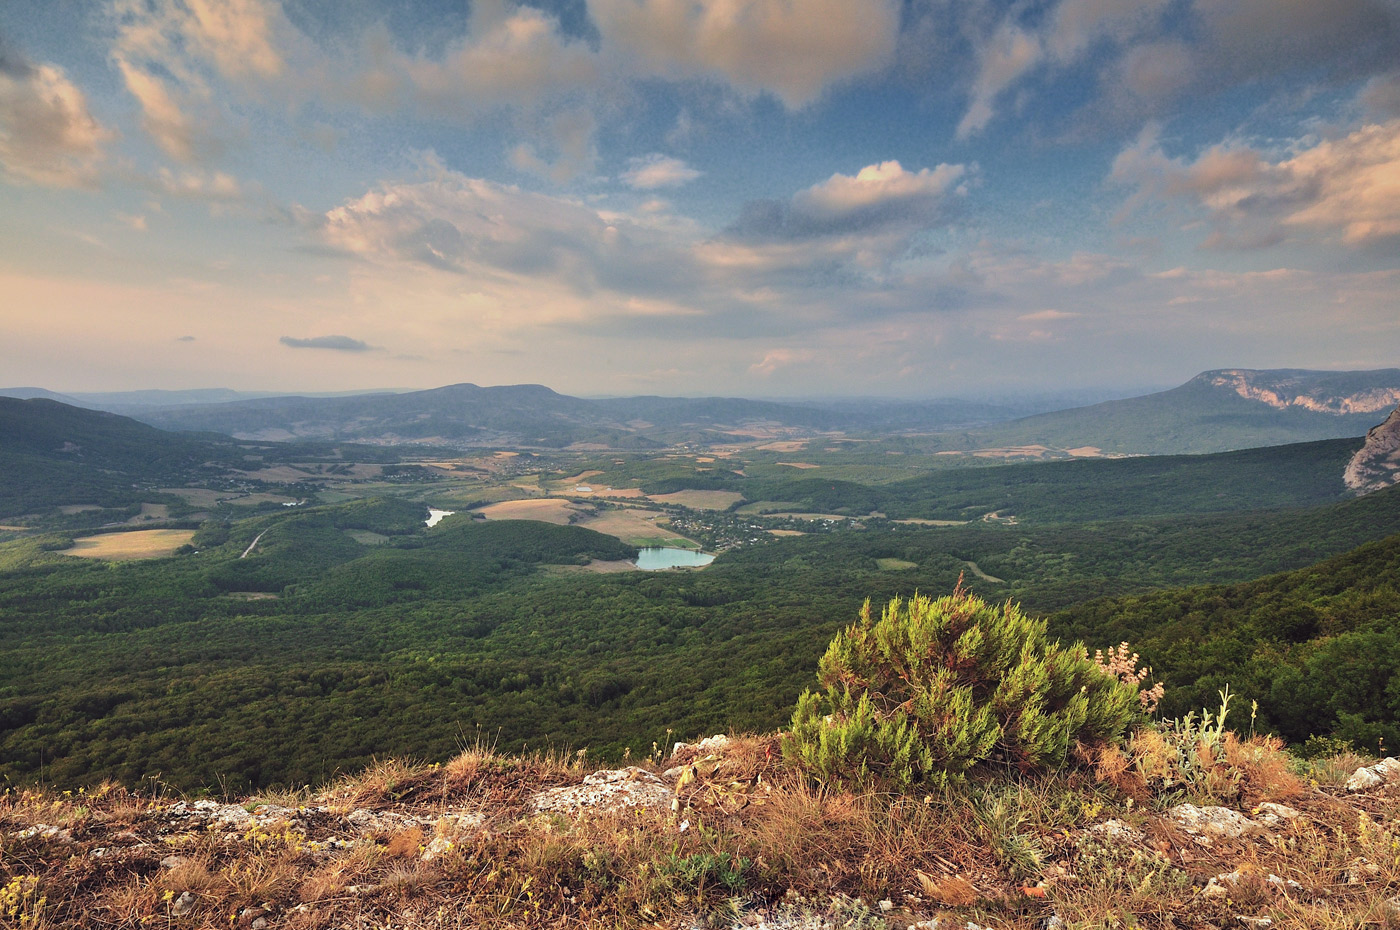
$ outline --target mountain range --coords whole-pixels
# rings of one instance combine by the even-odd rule
[[[541,385],[479,386],[467,382],[423,391],[336,396],[229,397],[224,389],[189,392],[128,392],[84,397],[105,398],[109,408],[165,430],[215,432],[247,440],[280,441],[311,439],[379,444],[424,443],[462,448],[499,446],[647,450],[686,444],[703,445],[842,434],[854,437],[918,435],[930,451],[1015,450],[1022,454],[1168,454],[1212,452],[1363,435],[1400,402],[1400,369],[1346,371],[1222,369],[1203,373],[1173,390],[1018,418],[1013,406],[971,401],[816,401],[804,403],[722,398],[635,397],[587,399],[561,394]],[[0,395],[46,397],[95,407],[94,402],[33,388],[1,390]]]

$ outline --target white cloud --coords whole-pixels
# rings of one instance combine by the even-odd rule
[[[1263,247],[1293,237],[1316,235],[1358,245],[1400,235],[1400,119],[1366,125],[1337,138],[1299,142],[1286,154],[1270,155],[1243,144],[1220,144],[1207,149],[1191,161],[1166,156],[1150,130],[1116,157],[1112,173],[1113,180],[1137,188],[1128,204],[1133,209],[1152,201],[1182,203],[1205,214],[1213,229],[1205,244],[1210,247]]]
[[[49,64],[32,66],[22,60],[7,58],[0,60],[0,170],[10,178],[50,187],[90,187],[96,184],[99,167],[105,157],[104,147],[113,134],[92,115],[85,96],[60,67]]]
[[[171,158],[184,162],[193,162],[196,158],[203,132],[175,101],[164,81],[122,59],[117,62],[129,92],[138,100],[143,112],[142,127],[157,145]]]
[[[803,212],[817,217],[832,218],[848,216],[893,204],[908,204],[940,199],[948,194],[967,172],[967,166],[942,164],[933,169],[924,168],[914,172],[905,170],[897,160],[865,166],[853,177],[837,173],[828,179],[801,192],[793,198],[794,205]]]
[[[1003,91],[1041,62],[1043,52],[1042,42],[1036,37],[1009,22],[1003,24],[980,49],[978,73],[973,85],[968,109],[958,125],[956,132],[958,138],[964,139],[983,130],[993,117],[995,101]]]
[[[691,167],[682,160],[656,153],[630,159],[628,169],[621,174],[621,180],[633,189],[646,190],[681,186],[701,176],[702,172]]]
[[[162,167],[155,176],[154,183],[157,190],[165,194],[182,199],[229,203],[241,200],[245,197],[245,190],[236,178],[226,173],[217,171],[188,170],[177,173]]]
[[[720,80],[745,93],[771,92],[791,109],[813,103],[828,86],[882,68],[893,60],[899,26],[899,5],[891,0],[732,0],[588,0],[589,11],[601,34],[604,56],[617,56],[624,71],[646,77]]]
[[[836,236],[892,236],[901,241],[912,233],[947,221],[956,212],[959,200],[966,191],[965,178],[974,170],[962,164],[945,164],[910,172],[894,160],[863,167],[854,177],[839,173],[794,195],[789,201],[757,201],[746,204],[731,232],[740,239],[755,240],[794,241]]]

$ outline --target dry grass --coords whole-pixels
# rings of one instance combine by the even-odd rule
[[[439,765],[386,760],[318,792],[270,795],[248,802],[340,811],[310,818],[304,835],[176,823],[161,814],[171,799],[137,795],[112,785],[75,793],[13,789],[0,796],[0,892],[14,887],[12,911],[0,896],[0,927],[247,927],[266,909],[271,927],[522,928],[671,928],[732,925],[809,908],[833,918],[832,926],[905,929],[918,920],[1029,930],[1056,913],[1071,927],[1197,928],[1239,926],[1237,915],[1271,917],[1275,926],[1329,929],[1396,926],[1386,901],[1400,892],[1400,787],[1354,795],[1298,774],[1275,740],[1225,737],[1207,755],[1184,762],[1170,741],[1142,733],[1125,749],[1082,753],[1092,764],[1031,778],[988,770],[957,789],[926,795],[850,794],[810,784],[784,765],[777,736],[733,737],[723,749],[687,747],[653,769],[674,768],[677,809],[603,812],[576,818],[530,814],[529,797],[545,787],[574,783],[594,767],[576,755],[503,756],[478,743]],[[1235,840],[1201,844],[1162,817],[1162,808],[1183,799],[1220,802],[1248,814],[1259,800],[1282,800],[1302,812],[1296,820]],[[333,825],[355,808],[400,816],[409,825],[348,833]],[[1142,839],[1116,841],[1090,828],[1113,818],[1144,834]],[[1204,894],[1210,879],[1237,872],[1227,895]],[[1220,770],[1182,780],[1183,763]],[[1366,760],[1314,762],[1313,773]]]
[[[170,555],[181,546],[190,542],[196,532],[192,530],[164,529],[151,529],[113,533],[75,539],[72,547],[61,552],[65,555],[110,560],[136,560],[157,558]]]
[[[504,501],[479,508],[473,513],[479,513],[489,520],[519,519],[534,520],[561,525],[567,525],[580,519],[580,509],[569,501],[561,498],[541,498],[533,499]]]
[[[697,510],[712,510],[721,511],[726,510],[735,503],[743,499],[743,495],[737,492],[717,490],[684,490],[666,494],[650,495],[650,499],[663,504],[674,504]]]

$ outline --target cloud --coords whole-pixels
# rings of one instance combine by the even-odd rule
[[[531,107],[550,97],[571,95],[596,83],[600,75],[597,55],[583,42],[564,36],[557,19],[533,7],[522,5],[510,10],[502,0],[481,0],[473,5],[467,33],[448,47],[441,59],[415,58],[393,54],[381,57],[392,71],[401,71],[418,102],[442,113],[461,114],[504,105]]]
[[[749,367],[749,373],[765,376],[770,376],[781,369],[803,364],[809,363],[815,359],[816,355],[812,350],[780,348],[769,350],[765,353],[762,359]]]
[[[1204,48],[1201,65],[1216,78],[1227,77],[1232,83],[1263,78],[1297,67],[1299,62],[1308,62],[1314,71],[1346,79],[1373,73],[1376,69],[1391,70],[1400,58],[1400,7],[1390,0],[1329,0],[1325,4],[1309,0],[1195,0],[1194,12],[1203,28]]]
[[[105,159],[104,147],[114,134],[92,115],[85,95],[67,76],[63,69],[51,64],[32,65],[17,52],[0,42],[0,171],[12,179],[48,187],[93,187],[97,184],[99,167]]]
[[[167,168],[160,168],[153,180],[153,187],[160,192],[181,199],[229,203],[243,200],[245,193],[242,186],[236,178],[226,173],[218,171],[190,170],[174,172]]]
[[[629,167],[621,176],[622,181],[634,189],[645,190],[681,186],[701,176],[702,172],[687,165],[684,161],[658,153],[654,153],[646,156],[630,158]]]
[[[1400,118],[1388,122],[1368,124],[1336,138],[1298,142],[1286,154],[1270,155],[1243,144],[1221,143],[1206,150],[1191,161],[1166,156],[1151,129],[1116,157],[1111,176],[1115,182],[1136,188],[1128,203],[1129,211],[1151,203],[1178,203],[1205,214],[1213,230],[1204,245],[1217,248],[1249,248],[1269,246],[1290,238],[1315,235],[1355,245],[1400,236]]]
[[[1393,72],[1400,55],[1400,6],[1391,0],[1226,0],[1061,0],[1047,4],[1013,4],[1001,16],[990,16],[982,4],[949,4],[936,23],[946,33],[967,35],[975,62],[966,107],[955,134],[962,140],[982,132],[1010,102],[1025,108],[1041,94],[1048,102],[1080,74],[1097,75],[1097,89],[1071,122],[1071,133],[1096,133],[1171,115],[1183,102],[1295,73],[1315,87],[1345,83]],[[943,38],[943,58],[955,58],[959,50]],[[927,33],[931,17],[927,16],[913,27]]]
[[[955,213],[958,198],[967,192],[963,180],[971,170],[965,165],[940,164],[933,169],[924,168],[912,173],[893,160],[864,167],[853,177],[839,173],[794,195],[789,201],[754,201],[745,205],[731,233],[742,239],[800,240],[826,236],[912,231],[946,221]]]
[[[791,109],[812,104],[830,85],[885,67],[893,60],[900,21],[900,5],[892,0],[764,0],[589,0],[588,8],[601,36],[602,54],[620,59],[619,70],[642,77],[719,80],[747,94],[771,93]]]
[[[519,143],[508,152],[507,158],[512,167],[519,171],[536,175],[560,183],[569,181],[593,167],[598,158],[594,138],[597,127],[593,114],[587,109],[576,107],[551,114],[541,121],[543,127],[533,132],[544,148],[544,154],[532,143]]]
[[[956,130],[958,139],[965,139],[985,128],[994,115],[994,103],[1000,94],[1039,63],[1043,56],[1043,46],[1038,38],[1011,23],[1004,23],[979,50],[978,74],[974,81],[969,105]]]
[[[283,336],[278,340],[282,345],[295,349],[322,349],[356,353],[369,351],[375,348],[363,341],[342,335],[328,335],[308,338],[299,338]]]
[[[175,341],[185,343],[192,342],[196,341],[196,337],[192,335],[181,335],[183,336],[176,337]]]
[[[1400,71],[1390,73],[1373,78],[1364,86],[1359,96],[1359,101],[1366,111],[1382,118],[1393,117],[1400,117]]]
[[[1046,309],[1017,316],[1017,321],[1028,322],[1044,322],[1073,319],[1083,315],[1079,313],[1062,311],[1055,309]]]
[[[124,60],[118,59],[117,63],[129,92],[136,98],[142,109],[142,128],[168,156],[182,162],[195,161],[206,133],[205,129],[196,124],[176,102],[164,81]]]
[[[1168,4],[1168,0],[1063,0],[1047,15],[1038,16],[1034,25],[1020,21],[1025,11],[1016,7],[975,45],[978,72],[972,83],[969,104],[955,132],[960,140],[981,132],[995,116],[997,103],[1004,93],[1039,68],[1066,69],[1080,64],[1098,45],[1124,45],[1153,30]]]

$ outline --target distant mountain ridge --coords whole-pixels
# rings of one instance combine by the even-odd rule
[[[952,401],[923,404],[889,402],[870,404],[857,409],[719,397],[693,398],[646,396],[590,400],[562,394],[537,384],[486,387],[464,383],[424,391],[334,398],[280,397],[216,404],[132,411],[139,420],[163,428],[208,430],[250,439],[275,440],[308,438],[370,442],[435,442],[460,445],[517,445],[559,448],[571,446],[646,450],[684,443],[732,442],[750,438],[860,429],[957,428],[1009,418],[1010,411],[994,405]]]
[[[1365,371],[1266,370],[1226,369],[1203,372],[1181,386],[1163,392],[1029,417],[960,437],[960,447],[1038,445],[1062,449],[1093,447],[1104,453],[1131,454],[1208,453],[1326,439],[1361,437],[1382,418],[1382,412],[1400,401],[1400,368]]]
[[[1400,401],[1400,369],[1352,371],[1218,369],[1201,373],[1176,389],[1014,419],[1017,411],[1005,405],[967,401],[867,401],[780,402],[727,397],[690,398],[651,396],[587,399],[562,394],[538,384],[484,387],[466,382],[422,391],[331,396],[268,396],[209,403],[230,392],[125,392],[122,405],[105,406],[162,429],[216,432],[246,440],[287,441],[308,439],[382,444],[421,443],[461,447],[518,447],[636,450],[847,434],[853,436],[920,435],[930,451],[1006,450],[1010,456],[1204,453],[1362,436]],[[71,399],[34,387],[14,391],[93,407],[84,394]],[[195,395],[201,403],[168,403],[178,397]]]

